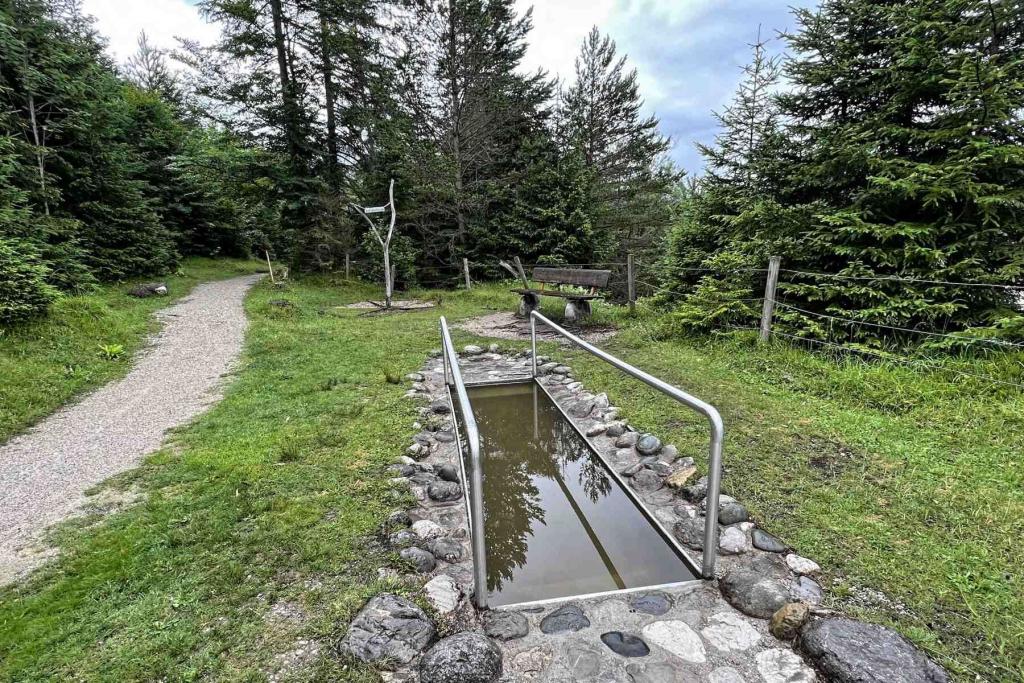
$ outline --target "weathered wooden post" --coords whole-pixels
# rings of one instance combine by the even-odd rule
[[[391,264],[390,275],[390,288],[393,293],[394,291],[394,287],[397,277],[397,264]]]
[[[265,250],[266,261],[267,261],[270,277],[272,284],[276,284],[273,268],[271,262],[269,255],[269,251]]]
[[[635,292],[635,278],[634,257],[632,253],[627,255],[627,275],[628,301],[630,313],[635,313],[635,303],[636,299]]]
[[[350,252],[346,251],[345,256],[345,276],[346,280],[350,279]]]
[[[520,280],[524,283],[524,287],[528,287],[528,279],[526,276],[523,266],[519,257],[515,255],[514,261]]]
[[[770,259],[760,325],[760,341],[765,342],[770,339],[775,300],[776,290],[781,262],[781,257],[775,256]]]
[[[469,268],[468,258],[463,258],[463,265],[465,282],[465,286],[467,290],[471,290],[472,288],[470,273]]]

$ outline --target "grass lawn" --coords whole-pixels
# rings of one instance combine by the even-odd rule
[[[138,299],[126,295],[132,283],[108,284],[89,294],[62,298],[52,306],[50,315],[38,322],[0,329],[0,437],[1,443],[52,412],[75,395],[100,385],[125,373],[130,365],[133,354],[157,327],[150,313],[185,295],[199,282],[231,277],[260,270],[260,261],[194,259],[184,260],[177,274],[160,279],[168,284],[169,296]],[[120,347],[121,352],[105,356],[100,346]]]
[[[375,680],[373,673],[335,657],[331,651],[354,611],[372,593],[403,588],[379,578],[376,570],[395,559],[378,541],[377,528],[400,498],[388,488],[383,466],[408,445],[417,409],[394,379],[418,368],[437,341],[437,317],[454,319],[512,307],[515,300],[500,287],[439,293],[440,308],[372,318],[337,306],[378,292],[313,277],[277,291],[264,281],[248,297],[250,326],[243,364],[221,403],[175,436],[171,445],[113,484],[145,492],[144,502],[109,517],[81,519],[55,534],[65,554],[20,586],[0,589],[0,680],[263,680],[300,639],[318,643],[303,680]],[[834,363],[796,350],[757,347],[744,341],[670,342],[652,340],[647,316],[631,319],[605,307],[597,317],[618,320],[625,330],[606,345],[619,355],[717,404],[726,417],[726,489],[747,503],[763,525],[824,565],[834,605],[895,626],[929,650],[962,679],[1018,680],[1023,672],[1024,638],[1020,535],[1024,509],[1019,453],[1024,445],[1024,401],[1019,394],[997,393],[903,370]],[[629,419],[701,457],[705,432],[702,423],[586,355],[566,353],[588,385],[607,390]],[[867,588],[879,589],[906,609],[873,606]],[[283,297],[296,304],[289,309],[268,304]],[[475,339],[455,331],[458,344]],[[297,607],[307,618],[289,618]]]

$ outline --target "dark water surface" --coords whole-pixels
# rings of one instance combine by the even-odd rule
[[[469,393],[481,435],[482,449],[489,603],[496,606],[544,599],[690,580],[694,575],[608,473],[543,391],[532,384],[514,385],[470,388]]]

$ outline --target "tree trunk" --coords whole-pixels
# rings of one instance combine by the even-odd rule
[[[448,28],[449,73],[449,92],[451,107],[451,131],[453,164],[455,172],[455,208],[457,227],[457,237],[460,244],[464,244],[466,239],[466,222],[463,210],[463,194],[464,190],[462,153],[461,146],[461,108],[459,104],[460,94],[457,67],[462,61],[457,53],[457,34],[456,19],[457,9],[454,0],[449,0]]]
[[[331,180],[336,182],[338,158],[338,147],[336,117],[335,109],[336,99],[335,86],[333,76],[333,64],[330,49],[330,27],[325,10],[321,6],[320,15],[320,31],[322,63],[325,97],[327,138],[326,142],[328,158],[328,175]]]
[[[272,16],[274,35],[274,41],[277,57],[285,122],[284,123],[288,152],[293,165],[297,168],[301,165],[297,131],[297,108],[289,70],[287,50],[283,24],[284,22],[282,6],[282,0],[269,0]]]
[[[33,138],[37,160],[37,164],[41,193],[44,205],[44,211],[46,216],[50,215],[48,200],[46,194],[46,176],[45,171],[44,148],[45,142],[40,133],[36,113],[34,94],[28,93],[28,105]]]

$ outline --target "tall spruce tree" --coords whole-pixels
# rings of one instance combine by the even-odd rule
[[[1024,157],[1022,115],[1024,111],[1024,20],[1019,3],[972,0],[877,2],[829,0],[817,11],[797,10],[801,30],[787,37],[798,55],[786,65],[786,75],[794,87],[779,100],[791,124],[787,144],[798,151],[800,163],[792,164],[782,203],[810,215],[806,224],[777,226],[789,246],[783,253],[791,267],[866,279],[809,278],[783,289],[816,310],[878,324],[946,330],[988,324],[1011,299],[1008,290],[921,282],[940,281],[1003,284],[1021,283],[1024,272]],[[854,327],[849,333],[857,337],[877,337],[878,329]]]
[[[592,178],[589,196],[589,209],[593,225],[603,241],[603,251],[611,257],[623,257],[628,252],[653,246],[658,241],[660,228],[668,221],[671,193],[680,175],[664,158],[671,144],[658,130],[658,120],[653,116],[644,117],[636,70],[627,70],[626,56],[618,57],[615,43],[595,27],[585,39],[576,62],[576,79],[564,96],[565,137],[569,151],[580,154]]]

